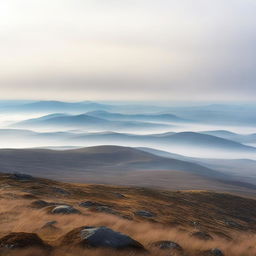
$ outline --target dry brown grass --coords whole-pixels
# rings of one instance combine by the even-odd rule
[[[197,251],[201,251],[213,248],[219,248],[228,256],[255,255],[256,251],[255,245],[256,235],[248,233],[236,232],[232,232],[233,240],[229,241],[222,238],[215,236],[213,241],[203,241],[190,237],[189,232],[183,231],[178,228],[165,227],[159,224],[154,223],[130,221],[115,216],[97,213],[92,213],[85,209],[79,208],[84,213],[80,215],[48,215],[44,209],[33,209],[28,207],[30,201],[26,200],[8,199],[0,199],[0,235],[3,236],[11,232],[31,232],[36,233],[45,241],[53,246],[57,246],[58,238],[73,229],[84,225],[95,226],[106,226],[129,235],[144,245],[150,251],[152,255],[166,255],[166,253],[160,251],[149,247],[150,243],[160,240],[171,240],[176,242],[181,245],[187,254],[192,256],[197,255]],[[55,256],[91,255],[97,256],[108,255],[125,255],[121,252],[115,252],[107,250],[98,249],[90,250],[81,250],[69,251],[59,248],[52,254]],[[57,220],[59,230],[55,231],[43,230],[41,228],[45,223],[53,220]],[[33,249],[28,251],[20,251],[18,256],[28,256],[43,255],[37,250]],[[16,255],[11,253],[10,255]]]
[[[174,192],[168,191],[160,191],[138,188],[131,188],[95,185],[76,185],[66,184],[45,180],[39,180],[28,182],[15,181],[7,177],[0,177],[0,237],[13,232],[29,232],[36,233],[46,242],[53,246],[58,246],[58,238],[75,228],[83,226],[105,226],[128,235],[142,244],[150,251],[151,255],[166,256],[166,252],[151,248],[148,244],[161,240],[171,240],[181,245],[186,256],[197,256],[199,251],[203,251],[212,248],[219,248],[228,256],[245,256],[256,255],[255,215],[256,209],[256,202],[251,199],[241,198],[229,195],[212,193],[201,191]],[[52,215],[47,213],[45,209],[35,209],[30,207],[31,203],[36,198],[53,202],[70,204],[79,209],[83,214],[67,215]],[[57,247],[50,256],[100,256],[109,255],[118,256],[131,254],[118,251],[112,251],[105,249],[75,249],[69,250]],[[78,203],[85,200],[94,200],[109,205],[119,212],[119,216],[100,213],[79,206]],[[44,256],[43,252],[33,249],[14,251],[0,256]],[[200,229],[208,232],[215,238],[211,241],[202,241],[190,236],[191,232]],[[155,218],[148,219],[131,215],[137,209],[144,209],[152,211],[157,214]],[[223,218],[228,218],[241,224],[241,228],[234,228],[225,226],[222,221]],[[40,229],[44,224],[56,219],[58,230]],[[52,186],[61,188],[69,192],[69,195],[55,194],[50,191]],[[117,198],[115,193],[122,193],[126,198]],[[134,220],[126,220],[120,216],[131,216]],[[201,224],[194,226],[190,224],[194,221]],[[226,237],[232,237],[232,240],[227,240]]]

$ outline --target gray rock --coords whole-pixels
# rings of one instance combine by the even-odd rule
[[[46,207],[50,205],[49,203],[43,200],[35,200],[37,201],[33,201],[30,206],[33,208],[40,208],[38,209]]]
[[[37,201],[33,201],[30,206],[33,208],[37,208],[39,209],[44,208],[50,206],[55,206],[62,205],[61,203],[49,202],[47,202],[43,200],[35,200]]]
[[[96,211],[105,213],[109,214],[118,215],[120,214],[116,211],[107,206],[98,206],[97,208],[96,206]]]
[[[50,250],[51,248],[51,246],[50,246],[43,241],[38,235],[34,233],[14,232],[0,238],[0,249],[4,248],[5,249],[16,249],[25,248],[34,247],[42,249]]]
[[[176,251],[175,250],[179,251],[183,251],[182,247],[178,244],[172,241],[168,241],[164,240],[162,241],[158,241],[151,244],[151,245],[160,249],[166,250],[165,249]]]
[[[141,210],[140,211],[136,211],[135,214],[135,215],[143,217],[153,217],[157,216],[153,213],[149,211]]]
[[[224,254],[220,249],[216,248],[213,249],[205,251],[203,255],[206,256],[224,256]]]
[[[11,178],[16,180],[23,181],[30,181],[34,179],[31,175],[20,173],[15,173],[11,175]]]
[[[126,235],[112,230],[112,229],[105,227],[91,227],[85,226],[83,227],[77,228],[68,233],[61,238],[61,245],[69,245],[85,247],[100,248],[126,249],[145,250],[141,244],[130,237]]]
[[[78,214],[82,213],[80,211],[76,209],[71,206],[65,205],[61,205],[54,207],[51,211],[52,214]]]
[[[97,207],[106,206],[104,205],[103,204],[91,201],[86,201],[81,203],[80,202],[79,206],[87,208],[93,207]]]
[[[64,189],[57,187],[51,187],[49,188],[52,192],[53,193],[68,196],[66,195],[70,195],[70,192]]]

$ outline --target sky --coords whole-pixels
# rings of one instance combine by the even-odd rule
[[[94,0],[0,0],[0,99],[47,99],[70,100],[157,100],[206,101],[210,100],[235,101],[256,101],[256,0],[250,0]]]

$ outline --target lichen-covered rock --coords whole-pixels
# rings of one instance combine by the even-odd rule
[[[141,244],[130,237],[122,233],[118,232],[106,227],[93,227],[83,226],[85,227],[80,227],[73,230],[68,233],[62,237],[60,241],[60,245],[65,246],[77,246],[91,248],[103,248],[122,249],[145,250]]]

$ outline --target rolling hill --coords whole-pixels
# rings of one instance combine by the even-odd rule
[[[232,176],[224,174],[192,162],[184,161],[157,156],[134,148],[111,146],[99,146],[86,148],[67,150],[27,149],[4,149],[0,150],[0,169],[4,172],[24,172],[36,176],[56,179],[64,181],[126,185],[156,187],[171,189],[207,189],[238,192],[245,193],[253,193],[251,190],[255,189],[255,186],[248,183],[243,183],[233,179]]]
[[[70,141],[70,143],[74,142],[81,143],[85,142],[90,145],[110,144],[118,145],[142,147],[149,147],[184,155],[198,157],[202,156],[212,158],[236,158],[237,156],[251,158],[256,158],[256,148],[236,142],[210,135],[203,134],[192,132],[168,133],[141,135],[107,132],[104,133],[96,133],[80,134],[74,137]]]
[[[252,147],[246,146],[242,144],[235,142],[231,140],[221,138],[216,136],[204,134],[193,132],[179,132],[181,133],[171,134],[172,135],[167,134],[163,137],[170,142],[175,143],[186,145],[192,144],[204,147],[219,148],[221,148],[233,151],[237,150],[254,151],[254,153],[256,149]]]
[[[188,157],[163,151],[150,148],[140,147],[138,149],[148,152],[152,154],[167,158],[173,158],[178,160],[192,162],[223,173],[231,175],[237,180],[244,182],[248,182],[256,185],[256,161],[249,159],[226,159],[204,158],[198,158]]]

